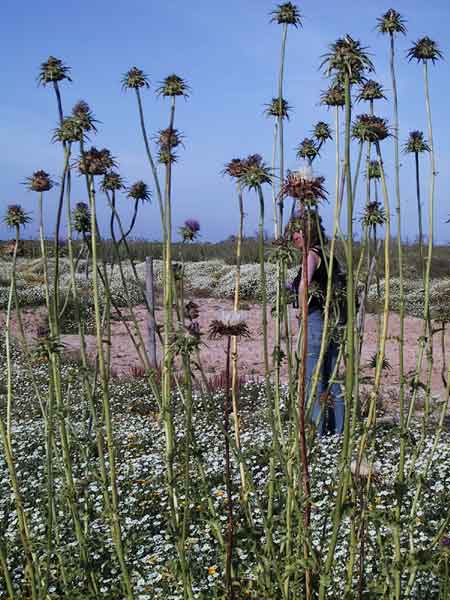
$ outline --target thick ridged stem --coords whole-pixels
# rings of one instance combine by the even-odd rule
[[[422,208],[421,195],[420,176],[419,153],[415,151],[415,165],[416,187],[416,191],[418,214],[419,242],[419,253],[421,265],[422,277],[423,275],[423,260],[424,256],[423,245],[423,229]]]
[[[282,189],[284,180],[284,142],[283,119],[281,111],[281,104],[283,96],[283,90],[284,70],[285,60],[286,44],[288,25],[286,22],[283,27],[279,73],[278,94],[278,98],[280,105],[278,120],[279,142],[279,151],[280,171],[279,175],[280,179],[280,190]],[[278,229],[278,237],[280,236],[283,229],[283,202],[280,201],[279,206]]]
[[[230,361],[231,337],[227,336],[226,359],[226,384],[224,402],[224,443],[225,447],[224,464],[225,477],[227,501],[227,531],[226,552],[225,575],[225,584],[227,600],[234,600],[235,596],[233,587],[232,572],[232,565],[234,541],[234,528],[233,505],[232,491],[229,434],[230,392]]]

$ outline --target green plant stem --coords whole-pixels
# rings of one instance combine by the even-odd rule
[[[423,227],[422,210],[421,193],[420,176],[420,172],[419,153],[415,151],[415,165],[416,187],[416,191],[418,214],[419,242],[419,253],[421,266],[422,276],[424,276],[423,261],[424,256],[423,243]]]

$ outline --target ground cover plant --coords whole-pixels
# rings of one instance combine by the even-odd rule
[[[406,31],[406,20],[392,8],[379,18],[377,27],[389,40],[393,110],[392,124],[375,114],[375,101],[389,96],[374,79],[375,61],[361,42],[347,35],[331,43],[320,64],[330,83],[319,101],[334,112],[335,126],[320,120],[296,148],[303,165],[298,171],[287,171],[284,138],[291,106],[285,96],[284,72],[288,41],[301,30],[303,17],[297,6],[289,1],[275,6],[270,19],[282,31],[277,97],[268,101],[266,114],[273,120],[273,153],[270,163],[258,154],[230,159],[221,173],[234,181],[240,220],[235,259],[194,262],[187,260],[202,226],[191,218],[178,225],[172,212],[173,180],[183,147],[176,103],[190,98],[190,85],[176,73],[163,78],[155,92],[168,103],[167,123],[154,124],[148,116],[149,78],[135,65],[122,75],[122,85],[136,105],[138,130],[148,163],[148,178],[126,186],[113,151],[87,144],[101,126],[84,100],[65,113],[63,86],[72,81],[71,69],[53,55],[40,65],[39,82],[54,90],[58,117],[53,140],[61,146],[62,161],[56,227],[51,243],[45,230],[45,195],[56,184],[41,167],[24,180],[38,204],[39,257],[20,259],[22,232],[31,219],[20,205],[10,205],[3,218],[14,234],[11,257],[2,264],[0,300],[5,316],[5,335],[0,344],[3,361],[0,385],[0,573],[0,595],[11,600],[61,598],[295,599],[300,598],[449,598],[450,518],[450,435],[448,431],[449,369],[446,365],[445,331],[448,320],[449,282],[432,278],[435,163],[428,68],[442,58],[438,44],[426,36],[413,44],[407,57],[423,66],[428,133],[412,132],[404,149],[416,159],[418,210],[421,206],[419,153],[428,153],[431,167],[426,241],[421,228],[414,278],[409,277],[401,235],[402,200],[399,172],[399,116],[397,108],[396,42]],[[324,323],[319,361],[308,385],[306,370],[308,351],[308,305],[315,290],[305,283],[298,298],[301,330],[297,340],[293,336],[292,290],[286,284],[298,269],[298,258],[284,227],[293,213],[306,245],[301,258],[304,273],[308,270],[309,233],[318,220],[318,209],[327,198],[334,201],[334,220],[327,254]],[[319,437],[310,420],[327,343],[339,334],[342,367],[333,374],[345,396],[344,434]],[[160,256],[152,264],[164,318],[155,324],[155,299],[147,286],[149,265],[137,259],[130,240],[141,205],[152,198],[161,221]],[[394,417],[384,418],[380,409],[390,310],[399,311],[399,384]],[[261,311],[263,366],[260,380],[242,381],[239,368],[240,350],[251,333],[242,301],[257,298]],[[111,355],[112,321],[122,322],[140,360],[139,378],[115,379]],[[377,309],[377,345],[370,378],[363,378],[361,366],[365,311],[371,306]],[[245,261],[243,200],[254,197],[259,207],[256,265]],[[233,311],[219,313],[203,331],[198,324],[200,306],[186,296],[193,293],[233,299]],[[224,340],[223,375],[208,379],[199,351],[208,338]],[[405,370],[405,314],[423,319],[415,370]],[[393,142],[398,239],[390,239],[391,216],[383,148]],[[336,159],[335,190],[330,195],[316,170],[321,154],[333,146]],[[46,324],[31,343],[24,327],[24,307],[43,305]],[[163,351],[156,365],[138,322],[137,305],[147,307],[149,327]],[[442,335],[442,395],[432,394],[433,336]],[[355,199],[363,179],[365,184],[364,232],[355,252]],[[345,259],[346,272],[343,305],[330,266],[336,253]],[[71,363],[64,354],[61,336],[70,330],[79,336],[79,358]],[[87,201],[73,204],[70,181],[76,173],[85,180]],[[125,224],[120,215],[121,194],[134,203],[132,221]],[[110,222],[103,228],[96,215],[100,197],[110,208]],[[264,214],[273,212],[274,236],[269,244],[264,229]],[[94,365],[87,357],[87,334],[95,334],[96,350]],[[269,346],[268,319],[275,323],[274,346]],[[355,116],[355,102],[368,102],[367,111]],[[60,239],[64,214],[68,240]],[[281,367],[288,365],[286,382],[281,378]],[[181,242],[174,245],[176,224]]]

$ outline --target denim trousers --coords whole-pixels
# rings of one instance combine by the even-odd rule
[[[345,404],[341,386],[332,379],[339,352],[339,346],[334,340],[330,340],[326,349],[319,376],[311,412],[311,420],[316,426],[319,435],[332,434],[342,434],[344,427]],[[322,310],[315,310],[308,314],[308,319],[306,373],[306,402],[309,399],[314,371],[319,359],[324,324]],[[298,345],[299,339],[297,337],[297,352],[302,353]]]

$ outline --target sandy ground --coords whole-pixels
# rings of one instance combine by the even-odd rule
[[[200,307],[199,323],[203,333],[201,355],[208,376],[213,377],[223,372],[225,360],[225,340],[209,340],[207,334],[208,326],[213,319],[219,317],[221,310],[232,309],[232,302],[215,298],[194,299]],[[246,304],[247,323],[252,337],[239,342],[239,368],[241,376],[248,378],[263,375],[263,360],[261,314],[260,305]],[[140,366],[138,355],[127,333],[124,323],[115,321],[112,325],[112,342],[111,353],[113,374],[120,377],[132,377],[135,368]],[[383,371],[382,384],[386,389],[393,389],[399,384],[399,361],[398,352],[399,318],[397,314],[391,312],[389,322],[389,330],[385,356],[393,368]],[[417,318],[407,317],[405,321],[405,345],[404,349],[405,371],[410,374],[415,370],[419,346],[418,340],[423,333],[423,321]],[[366,364],[376,351],[377,339],[377,316],[370,314],[366,316],[364,341],[362,352],[362,366]],[[444,388],[441,376],[442,364],[440,332],[434,336],[434,352],[435,362],[432,377],[432,390],[435,395],[441,393]],[[30,341],[36,336],[38,328],[45,316],[45,308],[25,309],[23,313],[24,326]],[[77,354],[79,346],[77,335],[63,335],[62,340],[68,353]],[[146,310],[144,306],[137,306],[135,312],[144,338],[147,342]],[[96,353],[96,336],[87,336],[87,347],[89,358],[94,362]],[[273,346],[274,334],[273,322],[269,314],[269,352]],[[424,357],[421,380],[426,381],[426,357]],[[448,332],[445,341],[446,349],[450,350],[450,332]],[[373,375],[372,369],[364,367],[363,372],[367,377]],[[297,322],[291,310],[293,330],[297,330]],[[3,310],[0,314],[0,326],[4,326],[5,315]],[[17,324],[13,317],[12,324],[12,332],[17,334]],[[157,323],[162,321],[162,311],[158,310],[156,316]],[[286,380],[286,366],[282,366],[282,376]]]

